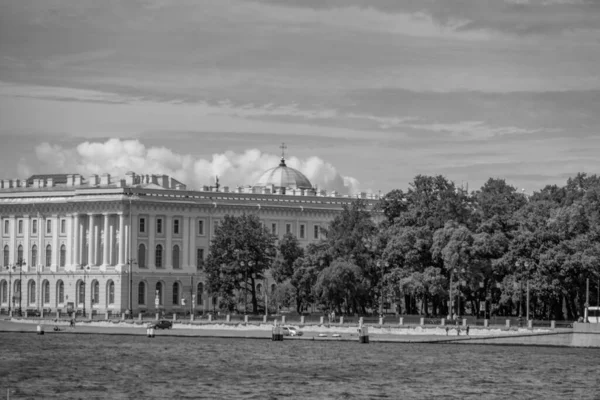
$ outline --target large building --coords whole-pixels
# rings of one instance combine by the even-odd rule
[[[196,312],[213,310],[218,300],[205,290],[204,261],[217,225],[225,215],[257,214],[267,229],[280,238],[286,233],[293,233],[303,245],[319,240],[320,226],[326,226],[342,209],[343,205],[362,197],[372,204],[377,201],[376,197],[364,194],[351,197],[316,190],[301,172],[286,166],[283,156],[280,165],[267,171],[254,185],[232,189],[218,184],[198,190],[188,190],[184,184],[166,175],[140,175],[130,171],[122,177],[114,177],[107,174],[83,177],[77,174],[35,175],[25,180],[0,180],[0,218],[2,261],[0,276],[0,308],[2,312],[31,310],[60,311],[76,310],[82,313],[120,313],[130,309],[135,314],[146,311],[187,312],[193,306]],[[267,290],[270,282],[264,282],[260,289]]]

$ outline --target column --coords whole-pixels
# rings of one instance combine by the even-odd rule
[[[60,231],[60,217],[56,215],[52,216],[55,222],[54,227],[55,227],[52,232],[52,257],[50,270],[53,272],[57,272],[60,261],[59,235]]]
[[[95,256],[96,250],[96,245],[95,241],[96,241],[95,233],[94,214],[89,214],[88,234],[89,238],[88,239],[88,266],[96,266],[96,260]]]
[[[109,255],[109,249],[110,245],[109,236],[109,214],[105,213],[103,214],[104,224],[104,228],[102,238],[103,236],[103,253],[102,264],[100,270],[102,271],[106,271],[106,267],[110,264]]]
[[[45,243],[44,239],[46,230],[47,229],[46,224],[46,219],[43,215],[39,215],[38,222],[38,249],[36,265],[31,265],[32,271],[36,271],[39,265],[45,265],[45,253],[46,255],[45,247]]]
[[[188,247],[189,255],[189,262],[190,268],[194,271],[196,271],[196,232],[198,228],[196,218],[192,216],[188,219],[190,220],[189,225],[189,238],[187,239],[189,243],[189,249]]]
[[[148,268],[155,268],[155,245],[156,219],[154,215],[149,215],[148,218],[148,257],[147,264]]]
[[[66,238],[66,252],[65,267],[65,271],[68,271],[73,262],[72,246],[73,236],[73,215],[67,215],[66,222],[67,235]]]
[[[134,259],[138,263],[140,262],[137,260],[138,250],[138,232],[139,228],[138,215],[133,214],[132,216],[130,230],[130,249],[131,255],[130,253],[130,258]],[[132,267],[136,267],[133,264]]]
[[[190,245],[189,230],[189,217],[185,215],[182,219],[183,227],[182,247],[181,251],[182,259],[182,269],[188,270],[190,267],[189,257],[190,253],[189,249]]]
[[[79,216],[77,217],[78,223],[78,246],[76,250],[78,254],[78,263],[77,267],[83,266],[83,265],[87,264],[87,260],[85,258],[86,245],[85,226],[85,220]]]
[[[69,252],[72,256],[70,266],[71,264],[70,270],[73,271],[80,265],[81,256],[80,258],[80,248],[81,244],[79,235],[80,233],[80,223],[78,214],[74,214],[72,217],[72,227],[73,231],[71,240],[68,240]]]
[[[173,268],[172,261],[172,251],[173,245],[172,241],[173,223],[173,216],[167,216],[166,219],[165,230],[166,228],[165,262],[164,264],[166,268],[171,269]]]
[[[109,243],[109,259],[108,263],[111,267],[112,266],[114,262],[114,240],[115,242],[114,233],[114,228],[113,224],[110,224],[109,229],[108,237]]]
[[[125,246],[125,231],[124,214],[120,212],[119,217],[119,223],[118,248],[118,266],[120,271],[122,267],[125,263],[124,258],[125,260],[124,244]]]
[[[30,241],[31,219],[29,215],[25,215],[23,218],[23,239],[24,237],[23,244],[23,257],[26,262],[29,263],[31,262],[30,255],[31,257],[31,243]]]

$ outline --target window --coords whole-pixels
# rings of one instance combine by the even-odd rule
[[[291,234],[292,230],[292,225],[288,223],[287,225],[286,223],[286,234]]]
[[[17,260],[19,261],[23,261],[23,246],[21,245],[18,246],[17,256]]]
[[[219,222],[220,221],[216,220],[214,221],[213,222],[213,236],[217,231],[219,226]]]
[[[198,248],[197,251],[197,270],[201,270],[203,268],[204,264],[204,249],[202,248]]]
[[[18,220],[18,235],[22,235],[23,233],[23,220]]]
[[[60,232],[62,235],[66,234],[66,221],[65,219],[61,219],[60,222]]]
[[[203,236],[205,234],[204,229],[204,220],[198,220],[198,235],[202,235]]]
[[[32,267],[36,267],[38,262],[37,261],[38,256],[37,245],[33,245],[31,251],[31,265]]]
[[[180,246],[177,245],[173,246],[172,259],[173,268],[175,269],[179,269],[180,267],[180,254],[179,247]]]
[[[43,294],[44,304],[49,304],[50,302],[50,283],[47,281],[45,281],[43,285]]]
[[[271,289],[270,291],[272,295],[274,294],[276,286],[275,284],[271,284]]]
[[[162,247],[160,244],[156,246],[155,257],[155,264],[156,268],[162,268],[162,257],[163,259],[162,252]]]
[[[78,292],[78,296],[77,300],[78,304],[82,304],[83,305],[85,301],[85,291],[86,291],[84,282],[79,282]]]
[[[160,282],[159,281],[156,285],[156,296],[158,299],[159,306],[163,304],[162,289],[162,283]]]
[[[4,266],[9,266],[9,246],[7,245],[5,245],[3,251],[3,260]]]
[[[258,283],[256,286],[256,292],[257,294],[261,294],[262,292],[262,284]]]
[[[37,219],[33,219],[32,222],[32,234],[37,234],[37,231],[38,223]]]
[[[113,281],[110,281],[108,284],[108,304],[114,304],[115,294],[115,286]]]
[[[1,294],[0,301],[2,303],[7,303],[8,299],[8,285],[7,281],[3,280],[0,287]]]
[[[306,226],[303,224],[301,224],[300,227],[300,231],[299,235],[301,239],[305,239],[305,232]]]
[[[162,234],[162,218],[157,218],[156,225],[156,233],[161,234]]]
[[[173,233],[176,235],[180,234],[179,233],[180,222],[179,219],[174,219],[173,222]]]
[[[60,267],[65,267],[66,261],[66,247],[63,243],[60,248]]]
[[[139,232],[141,233],[145,233],[146,231],[146,222],[145,218],[140,218],[139,221]]]
[[[321,228],[317,225],[314,226],[313,235],[314,239],[319,239],[319,228]]]
[[[58,303],[60,304],[64,303],[64,284],[62,280],[57,283],[57,291]]]
[[[99,283],[98,281],[94,281],[92,285],[92,304],[99,304]]]
[[[197,305],[201,305],[203,304],[202,299],[203,301],[203,294],[204,290],[203,283],[201,282],[197,284],[196,303]]]
[[[45,262],[46,267],[50,267],[51,266],[52,258],[52,250],[51,245],[47,245],[46,248],[46,264]]]
[[[176,281],[173,285],[172,302],[173,305],[178,305],[179,303],[179,283],[177,282]]]
[[[144,244],[140,244],[138,250],[138,266],[141,268],[146,268],[146,248]]]
[[[146,296],[146,286],[144,282],[140,282],[138,285],[138,304],[140,305],[144,305],[147,303],[145,302]]]
[[[32,304],[36,302],[36,286],[35,281],[30,281],[29,286],[29,303]]]
[[[277,235],[277,225],[276,223],[272,223],[271,226],[271,232],[273,235]]]
[[[4,235],[9,235],[9,220],[5,220],[4,223]]]
[[[46,232],[47,234],[51,234],[52,232],[52,222],[51,220],[47,220],[46,223]]]

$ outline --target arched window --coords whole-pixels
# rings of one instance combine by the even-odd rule
[[[9,246],[5,244],[3,254],[4,262],[4,266],[8,266],[9,264]]]
[[[50,285],[49,281],[44,281],[43,286],[43,300],[44,304],[49,304],[50,302]]]
[[[64,284],[62,280],[59,280],[57,284],[57,291],[58,303],[60,304],[64,303]]]
[[[156,268],[162,268],[162,261],[163,257],[162,252],[163,254],[162,247],[160,244],[156,246],[155,259],[155,264]]]
[[[172,262],[174,270],[175,269],[179,269],[180,267],[180,254],[179,247],[180,246],[176,245],[174,246],[173,247]]]
[[[35,269],[38,263],[37,259],[38,257],[37,245],[33,245],[31,249],[31,266]]]
[[[160,282],[159,281],[156,285],[156,296],[158,297],[159,305],[162,305],[163,303],[163,296],[162,283]]]
[[[23,246],[21,245],[19,245],[18,248],[17,260],[18,260],[22,261],[23,259]]]
[[[271,288],[270,292],[272,295],[275,291],[276,286],[275,284],[271,284]]]
[[[81,281],[80,280],[78,290],[77,303],[83,305],[85,302],[85,291],[86,293],[85,283]]]
[[[52,262],[52,248],[50,244],[49,243],[46,247],[46,264],[45,262],[46,267],[50,267]]]
[[[256,286],[256,290],[257,294],[261,294],[262,292],[262,284],[258,283]]]
[[[201,282],[197,284],[196,303],[197,305],[201,305],[204,303],[202,302],[203,298],[204,286],[202,282]]]
[[[172,302],[173,305],[178,305],[179,303],[179,283],[177,282],[176,281],[173,285]]]
[[[65,267],[66,261],[66,247],[63,243],[60,248],[60,267]]]
[[[8,285],[7,281],[3,280],[0,286],[1,295],[0,300],[3,303],[7,303],[8,301]]]
[[[140,244],[138,250],[138,266],[141,268],[146,268],[146,248],[144,244]]]
[[[146,286],[144,282],[140,282],[138,285],[138,304],[140,305],[144,305],[147,303],[145,302],[146,296]]]
[[[92,304],[98,304],[99,302],[99,283],[98,281],[94,281],[92,285],[92,294],[91,292],[92,298]]]
[[[31,304],[34,304],[36,301],[36,286],[35,281],[31,280],[29,283],[29,296],[28,296],[30,305]]]
[[[107,289],[108,297],[108,304],[114,304],[115,290],[115,286],[113,281],[109,281],[108,286],[108,291]]]

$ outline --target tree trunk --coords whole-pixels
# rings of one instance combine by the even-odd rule
[[[253,276],[251,276],[250,279],[251,285],[250,290],[251,288],[251,293],[253,310],[253,314],[257,314],[258,310],[258,304],[257,300],[255,284],[255,280]]]

